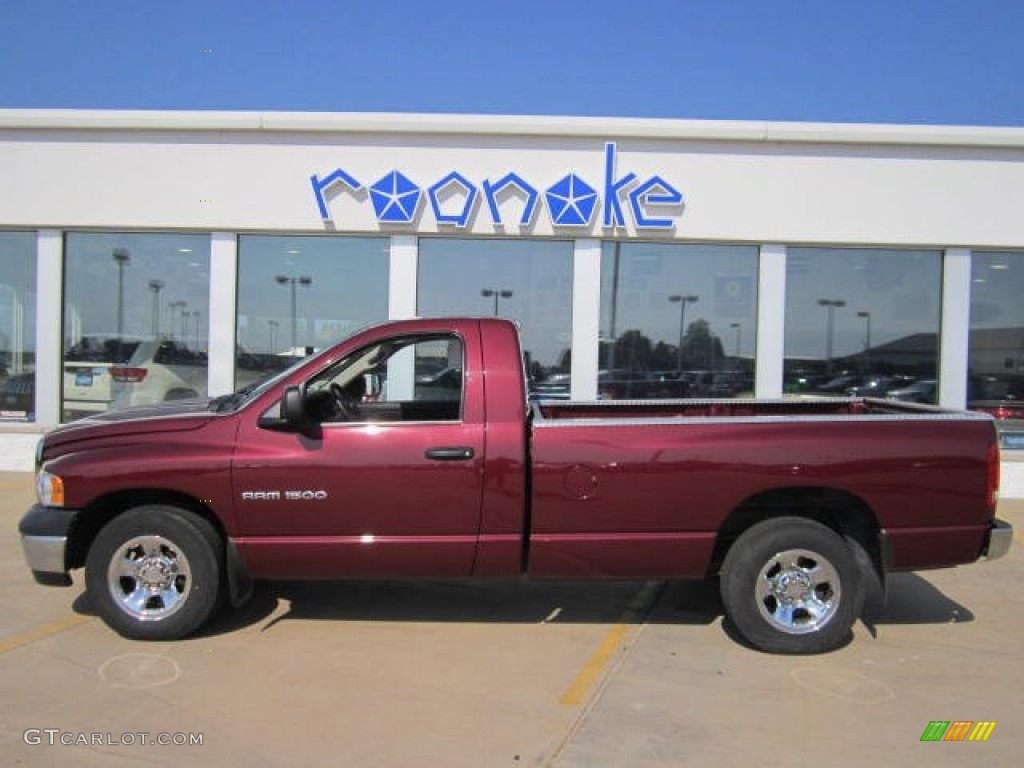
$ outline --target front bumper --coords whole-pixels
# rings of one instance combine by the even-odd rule
[[[30,508],[19,523],[19,530],[25,559],[36,581],[41,584],[55,586],[67,586],[72,584],[67,565],[67,551],[70,530],[78,514],[77,510],[47,507],[37,504]]]
[[[1013,527],[1007,522],[996,518],[989,533],[982,555],[988,560],[993,560],[998,559],[1006,555],[1010,548],[1013,537]]]

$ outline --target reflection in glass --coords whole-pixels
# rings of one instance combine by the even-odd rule
[[[571,362],[572,242],[562,241],[422,238],[419,242],[418,314],[422,316],[460,315],[475,316],[501,316],[519,321],[527,371],[533,386],[568,376]]]
[[[972,256],[972,277],[968,385],[968,408],[987,411],[1000,419],[1000,426],[1024,430],[1024,301],[1024,252],[975,252]]]
[[[202,396],[207,392],[207,314],[209,303],[209,236],[192,234],[100,233],[68,233],[65,238],[65,301],[63,335],[64,350],[62,408],[64,421],[114,408]]]
[[[824,395],[886,397],[919,402],[936,402],[941,292],[941,253],[932,251],[836,248],[789,248],[787,270],[784,387],[787,393],[811,393]]]
[[[36,235],[32,232],[0,232],[0,421],[33,421],[35,417],[35,338],[36,292]]]
[[[754,348],[757,296],[758,249],[748,246],[605,242],[602,255],[601,329],[598,383],[599,397],[613,399],[752,396],[753,390]]]
[[[236,387],[248,386],[289,365],[297,358],[331,345],[366,325],[385,320],[388,314],[389,239],[382,237],[361,238],[332,235],[300,236],[261,236],[240,236],[239,247]]]

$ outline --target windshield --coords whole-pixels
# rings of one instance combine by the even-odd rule
[[[210,403],[210,410],[217,412],[224,412],[238,409],[243,405],[260,396],[274,386],[280,381],[286,378],[299,367],[309,361],[310,357],[302,357],[286,368],[246,386],[231,394],[215,398]]]

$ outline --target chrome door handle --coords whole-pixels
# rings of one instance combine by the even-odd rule
[[[424,454],[426,458],[438,461],[462,461],[474,458],[474,451],[472,447],[464,446],[440,446],[427,449]]]

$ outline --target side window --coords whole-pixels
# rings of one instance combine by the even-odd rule
[[[340,361],[311,381],[307,389],[307,406],[315,418],[324,423],[347,422],[391,422],[458,421],[462,414],[463,376],[463,345],[456,336],[429,336],[391,339],[358,351]]]

